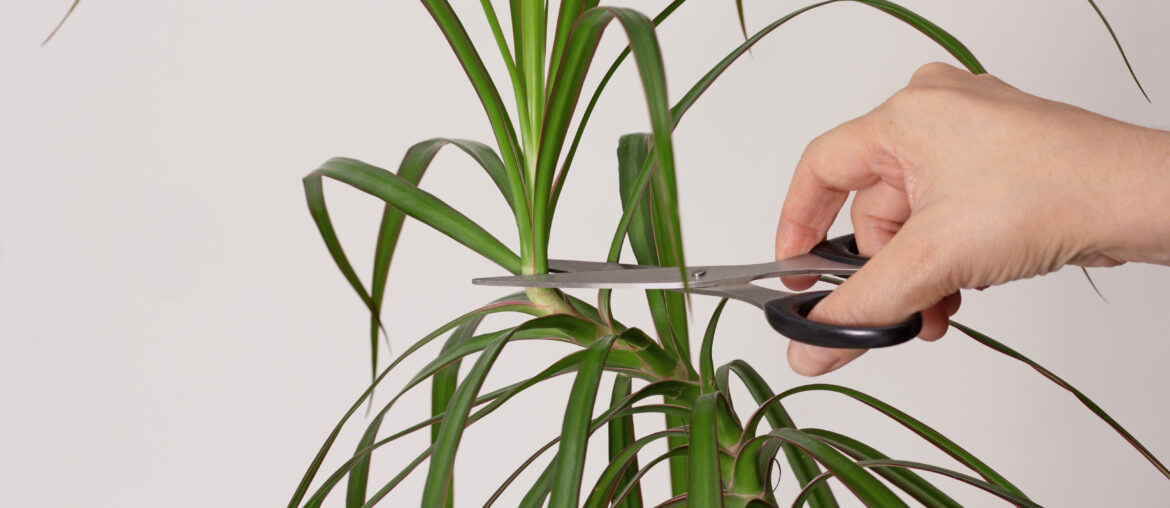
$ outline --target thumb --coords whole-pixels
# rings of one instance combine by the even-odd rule
[[[947,255],[916,228],[911,220],[875,255],[859,270],[815,306],[807,317],[812,321],[849,326],[883,326],[899,323],[914,313],[927,309],[957,289],[951,288],[945,270]],[[797,373],[808,376],[820,375],[837,369],[864,353],[864,349],[825,348],[791,341],[788,350],[788,362]],[[945,312],[938,316],[931,313],[924,315],[925,319],[941,318],[945,321]],[[937,323],[924,323],[924,326],[942,326]]]

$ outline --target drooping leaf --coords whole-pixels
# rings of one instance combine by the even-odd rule
[[[518,205],[513,202],[514,197],[509,191],[505,166],[491,148],[477,142],[458,139],[436,138],[414,144],[405,154],[396,174],[411,185],[418,186],[430,163],[441,148],[449,144],[456,146],[473,158],[488,174],[515,212]],[[371,312],[371,378],[376,374],[378,355],[378,333],[381,328],[380,316],[391,262],[406,216],[399,208],[387,203],[384,208],[377,238],[371,287],[368,304]],[[331,225],[327,225],[321,232],[335,262],[355,289],[360,291],[361,285],[349,264]],[[306,188],[308,201],[320,228],[323,222],[328,223],[329,219],[324,203],[324,197],[318,184]]]
[[[792,388],[773,397],[761,405],[760,409],[751,417],[745,426],[746,432],[752,433],[763,416],[763,409],[773,402],[794,394],[813,391],[825,391],[843,394],[873,408],[912,431],[934,446],[979,474],[986,480],[1021,496],[1026,497],[1021,491],[1000,474],[966,450],[936,430],[892,406],[873,397],[853,389],[829,384],[810,384]]]
[[[498,312],[528,310],[534,307],[530,302],[509,301],[508,296],[484,307],[463,315],[445,324],[418,341],[404,352],[376,378],[344,415],[336,425],[314,458],[293,495],[288,506],[294,508],[300,504],[325,458],[346,422],[371,395],[380,382],[400,363],[416,351],[431,341],[461,324],[482,314]]]
[[[690,415],[690,409],[681,406],[667,405],[643,405],[645,406],[627,407],[619,411],[612,409],[608,412],[594,419],[591,423],[591,432],[595,431],[613,418],[649,413],[672,414],[682,417]],[[555,457],[528,491],[519,505],[523,507],[538,507],[543,505],[544,500],[551,492],[553,477],[557,468]],[[490,506],[517,477],[542,454],[560,441],[559,435],[532,454],[497,490],[484,506]],[[657,393],[647,393],[646,398]]]
[[[1170,479],[1170,470],[1138,440],[1098,405],[1079,390],[1041,365],[1006,345],[984,334],[955,321],[950,321],[950,325],[989,348],[1015,359],[1031,367],[1058,386],[1070,392],[1094,414],[1108,425],[1133,447],[1165,477]]]
[[[46,45],[57,33],[73,13],[79,4],[81,0],[74,0],[66,13],[47,37],[41,43],[42,46]]]
[[[860,501],[867,506],[896,507],[906,507],[905,503],[876,478],[871,474],[834,448],[799,430],[790,428],[773,429],[768,434],[748,440],[741,449],[740,453],[762,446],[770,440],[778,439],[792,444],[808,455],[813,457],[829,471],[833,473],[853,494]]]
[[[1150,103],[1150,98],[1144,89],[1128,59],[1124,50],[1116,34],[1107,19],[1094,0],[1088,0],[1088,2],[1094,10],[1099,18],[1102,22],[1109,33],[1122,58],[1125,65],[1135,83],[1146,100]]]
[[[884,459],[868,460],[856,462],[859,467],[881,471],[887,469],[896,469],[900,470],[917,469],[932,472],[958,480],[981,489],[1020,507],[1031,508],[1041,508],[1038,504],[1028,499],[994,484],[952,470],[918,462]],[[803,505],[807,492],[803,490],[792,504],[793,508],[797,508]],[[829,471],[814,479],[813,485],[819,484],[834,474],[833,470]]]
[[[606,411],[593,420],[590,433],[616,417],[644,412],[658,412],[664,414],[672,414],[685,420],[690,417],[690,409],[681,406],[663,405],[632,407],[632,404],[650,397],[660,396],[673,399],[693,399],[698,393],[697,386],[690,382],[673,379],[653,382],[615,403]],[[533,462],[545,451],[560,441],[559,435],[533,454],[501,485],[489,500],[493,501]],[[547,477],[546,483],[536,482],[524,498],[534,500],[537,504],[541,503],[551,487],[552,473],[556,468],[555,459],[548,466],[545,474],[541,478]],[[617,351],[610,351],[612,356]]]
[[[609,506],[620,480],[629,469],[635,464],[636,454],[648,445],[666,437],[676,435],[686,435],[686,431],[679,429],[667,429],[667,430],[655,432],[638,439],[620,451],[610,462],[600,475],[597,483],[584,503],[584,508],[604,508]],[[632,478],[634,471],[629,471]]]
[[[614,505],[619,506],[635,491],[640,490],[640,484],[641,478],[657,465],[663,461],[679,455],[686,455],[689,451],[689,446],[684,446],[672,449],[648,462],[643,468],[637,471],[629,481],[623,486],[614,499]]]
[[[306,193],[312,196],[311,210],[323,209],[324,200],[321,191],[321,177],[329,177],[377,197],[401,210],[406,214],[432,227],[503,267],[513,273],[520,273],[520,258],[497,239],[473,221],[434,196],[393,173],[357,160],[345,158],[334,158],[327,161],[319,168],[304,178]],[[323,220],[318,220],[319,229],[333,231],[326,214]],[[365,293],[355,275],[351,283],[360,294]],[[353,269],[345,270],[348,278]],[[314,212],[314,218],[318,219],[318,212]],[[342,264],[335,256],[335,262]]]
[[[884,467],[875,469],[876,473],[924,505],[930,508],[961,508],[962,505],[929,482],[909,469],[905,468],[889,468]],[[831,445],[858,461],[889,460],[889,457],[875,449],[853,438],[827,430],[806,428],[801,430]]]

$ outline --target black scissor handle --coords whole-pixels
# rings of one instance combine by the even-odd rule
[[[810,252],[824,259],[832,261],[860,267],[865,264],[868,259],[860,255],[857,246],[854,234],[849,234],[826,240],[821,242],[812,248]]]
[[[922,326],[922,313],[915,313],[905,321],[890,326],[870,327],[844,326],[821,323],[809,320],[806,316],[819,301],[830,293],[830,291],[814,291],[816,292],[796,293],[769,301],[763,306],[768,321],[776,331],[793,340],[816,346],[835,348],[875,348],[896,345],[907,341],[917,336]]]

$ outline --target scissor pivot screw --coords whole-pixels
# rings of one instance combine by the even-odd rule
[[[706,270],[695,270],[691,272],[691,277],[694,279],[698,279],[702,277],[706,274]]]

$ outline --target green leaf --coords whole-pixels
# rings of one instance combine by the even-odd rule
[[[650,461],[631,478],[622,488],[614,499],[614,506],[619,506],[634,492],[640,490],[640,480],[646,474],[655,466],[663,461],[671,458],[689,453],[689,446],[684,445],[677,448],[674,448]]]
[[[554,183],[554,187],[550,197],[549,212],[550,220],[554,213],[562,190],[573,161],[581,139],[594,109],[608,83],[630,52],[628,45],[619,55],[611,65],[598,84],[578,123],[577,129]],[[686,0],[674,0],[655,16],[652,21],[656,28],[675,11]],[[595,6],[597,2],[589,2]]]
[[[742,360],[736,360],[720,367],[716,373],[716,385],[719,391],[729,394],[729,374],[734,371],[748,389],[753,398],[763,408],[763,413],[773,428],[796,428],[795,423],[779,400],[764,404],[775,396],[773,391],[755,369]],[[813,459],[802,452],[793,445],[785,442],[781,445],[791,469],[799,484],[803,487],[822,472]],[[812,506],[819,508],[836,508],[838,504],[828,484],[814,488],[810,501]],[[746,439],[755,435],[755,424],[749,422],[743,434]],[[763,482],[763,478],[756,478],[756,482]]]
[[[513,273],[520,273],[520,258],[480,226],[439,199],[391,172],[353,159],[343,158],[334,158],[327,161],[319,168],[304,178],[306,194],[314,197],[310,199],[311,210],[323,210],[324,200],[321,195],[321,177],[328,177],[344,183],[379,198],[401,210],[406,214],[432,227],[496,263]],[[326,214],[323,220],[318,220],[319,229],[332,231]],[[356,291],[363,292],[360,281],[350,280]],[[319,212],[314,211],[314,219],[318,217]],[[335,255],[335,261],[341,264]]]
[[[641,168],[647,163],[651,154],[652,135],[645,133],[625,135],[620,138],[617,152],[618,158],[619,188],[623,209],[635,208],[627,231],[631,247],[639,264],[650,266],[677,266],[676,262],[668,258],[661,257],[659,253],[670,247],[653,233],[657,228],[666,227],[660,224],[668,213],[646,193],[634,193],[634,186]],[[690,374],[697,375],[690,361],[689,343],[685,300],[682,294],[660,290],[648,290],[646,295],[657,334],[666,349],[681,359]],[[651,175],[652,179],[661,178]]]
[[[559,7],[557,23],[554,31],[553,44],[549,57],[548,88],[551,89],[557,78],[564,50],[574,23],[586,9],[585,2],[581,0],[562,0]],[[592,2],[595,6],[598,2]]]
[[[960,504],[929,482],[909,469],[905,468],[889,468],[884,467],[875,469],[876,473],[927,507],[952,508],[962,508]],[[889,457],[869,446],[845,435],[822,429],[801,429],[806,433],[818,438],[831,445],[858,461],[889,460]]]
[[[659,396],[686,400],[693,399],[698,393],[697,386],[690,382],[679,380],[666,380],[653,382],[634,393],[611,405],[609,409],[594,419],[591,425],[591,432],[615,418],[622,416],[648,412],[657,412],[668,415],[672,414],[683,419],[689,418],[690,410],[682,406],[661,405],[630,407],[635,403],[650,397]],[[533,454],[501,485],[489,500],[489,505],[533,462],[546,450],[560,441],[559,435]],[[555,459],[548,465],[546,473],[542,478],[548,475],[547,484],[539,482],[532,487],[525,499],[539,495],[539,504],[548,494],[548,488],[551,488],[552,472],[556,467]],[[611,357],[620,351],[611,351]],[[544,488],[543,493],[534,492]]]
[[[594,419],[591,424],[591,434],[613,418],[649,413],[671,414],[682,417],[689,417],[690,409],[681,406],[665,405],[644,405],[646,406],[628,407],[619,411],[612,410]],[[557,468],[555,456],[540,477],[529,490],[522,501],[521,506],[541,506],[551,490],[553,477]],[[515,479],[532,463],[542,454],[560,441],[561,437],[557,436],[530,456],[497,490],[484,506],[490,506]],[[653,392],[644,394],[642,398],[661,394]]]
[[[519,146],[513,125],[492,78],[484,65],[475,47],[458,17],[446,0],[423,0],[422,2],[440,28],[468,77],[486,112],[508,171],[510,185],[513,195],[523,195],[523,183],[521,171],[522,161]]]
[[[523,106],[526,101],[522,78],[516,66],[516,62],[513,57],[501,28],[498,17],[492,4],[491,0],[481,0],[481,5],[506,68],[511,82],[518,111],[518,117],[521,133],[529,132],[531,123],[526,110]]]
[[[578,505],[591,419],[601,374],[607,357],[617,335],[607,335],[590,345],[574,383],[565,409],[561,435],[561,440],[556,459],[557,468],[551,493],[550,506],[554,508],[565,507],[574,507]]]
[[[773,429],[766,435],[749,440],[740,451],[762,446],[770,440],[778,439],[792,444],[815,459],[831,472],[866,506],[899,507],[907,506],[899,498],[877,479],[840,452],[810,435],[796,429],[789,428]]]
[[[829,0],[810,5],[796,10],[767,25],[750,37],[707,72],[678,102],[671,110],[676,124],[690,108],[726,69],[753,46],[773,31],[792,19],[815,8],[840,1],[853,1],[873,7],[891,15],[919,30],[950,53],[973,73],[981,73],[986,72],[972,53],[956,38],[936,25],[909,10],[891,2],[880,0]]]
[[[583,505],[586,508],[604,508],[611,505],[610,503],[620,479],[624,476],[624,472],[628,471],[633,474],[629,469],[635,462],[636,454],[646,446],[663,438],[671,436],[685,436],[687,431],[680,429],[669,429],[650,434],[635,441],[620,451],[610,462],[600,475],[598,481]],[[613,506],[617,506],[616,502]]]
[[[396,174],[412,185],[418,186],[434,157],[442,147],[451,144],[461,149],[479,163],[492,179],[515,212],[517,207],[508,187],[506,168],[492,149],[478,142],[457,139],[437,138],[417,143],[407,150]],[[384,208],[377,238],[371,288],[367,304],[371,312],[371,378],[376,374],[378,351],[377,336],[382,326],[380,319],[390,265],[405,219],[405,213],[388,202]],[[356,274],[350,266],[330,223],[320,184],[306,188],[311,210],[335,262],[358,293],[364,293]]]
[[[636,440],[636,436],[633,417],[616,417],[608,423],[608,455],[611,465],[620,454]],[[610,399],[612,407],[630,395],[632,388],[631,378],[626,375],[618,374],[614,380]],[[628,499],[613,504],[613,508],[640,508],[643,504],[641,489],[635,483]],[[628,466],[623,474],[616,481],[626,484],[633,480],[635,473],[639,468],[636,455],[631,458]]]
[[[950,321],[950,325],[984,345],[992,349],[1026,364],[1057,385],[1071,393],[1094,414],[1119,434],[1162,474],[1166,478],[1170,479],[1170,470],[1139,441],[1099,406],[1080,391],[1044,367],[1006,345],[993,339],[988,336],[955,321]]]
[[[544,64],[546,39],[547,9],[544,0],[518,0],[512,2],[515,20],[517,5],[519,18],[518,33],[519,37],[515,42],[517,53],[517,68],[523,84],[525,102],[521,106],[529,120],[529,131],[524,133],[526,181],[531,185],[534,180],[533,150],[542,135],[541,120],[544,116],[545,100]]]
[[[655,144],[656,157],[662,174],[662,184],[655,187],[657,197],[668,212],[668,223],[678,224],[677,190],[670,128],[673,123],[670,117],[662,59],[652,22],[640,13],[626,8],[602,7],[589,10],[579,17],[570,35],[556,81],[551,90],[543,126],[536,169],[534,212],[537,271],[548,270],[543,266],[551,223],[549,208],[553,176],[573,113],[580,95],[587,71],[603,32],[610,21],[616,18],[624,30],[630,42],[646,97]],[[659,232],[672,247],[671,252],[678,261],[683,274],[681,230],[675,229]]]
[[[639,174],[638,169],[647,166],[650,161],[652,134],[633,134],[621,137],[618,148],[619,188],[623,207],[630,215],[630,226],[626,232],[630,238],[631,247],[639,263],[645,265],[670,266],[669,260],[660,259],[660,241],[654,234],[656,218],[667,215],[659,206],[654,206],[651,194],[639,190],[636,194],[634,187]],[[667,352],[680,360],[691,377],[698,377],[691,363],[685,299],[678,293],[651,289],[646,295],[657,334]],[[672,492],[678,494],[686,491],[688,469],[685,457],[680,456],[670,461]],[[686,441],[680,438],[669,438],[669,447],[674,448],[684,445]],[[600,293],[604,308],[608,308],[611,291],[606,290]],[[680,425],[679,420],[668,416],[665,424],[669,428]],[[611,248],[610,262],[617,261]]]
[[[455,361],[432,376],[432,387],[431,408],[432,416],[444,415],[458,385],[458,377],[461,359]],[[463,324],[453,332],[441,351],[449,351],[458,345],[468,340],[473,336],[476,329],[482,320],[478,319]],[[437,422],[431,428],[431,441],[433,445],[438,437],[440,426]],[[447,502],[448,507],[454,506],[453,495],[448,497]],[[454,493],[454,481],[453,477],[449,488],[450,492]]]
[[[1136,75],[1116,34],[1107,19],[1094,0],[1088,0],[1088,1],[1106,28],[1110,35],[1121,56],[1126,67],[1139,90],[1148,102],[1151,102],[1149,97]]]
[[[743,0],[735,0],[735,4],[738,21],[741,29],[742,34],[746,40],[748,36],[746,25],[745,16],[744,11]]]
[[[995,485],[961,473],[944,468],[917,462],[885,459],[868,460],[856,462],[859,467],[876,469],[879,473],[883,470],[892,469],[898,470],[917,469],[932,472],[958,480],[993,494],[1020,507],[1037,508],[1041,506],[1024,497]],[[803,505],[807,492],[801,491],[793,504],[794,508]],[[823,481],[834,474],[831,470],[814,479],[814,485]]]
[[[925,440],[979,474],[987,480],[1021,496],[1026,497],[1020,490],[995,471],[966,450],[934,429],[899,410],[873,397],[853,389],[829,384],[809,384],[793,388],[773,397],[764,403],[750,419],[745,428],[747,433],[752,433],[762,417],[762,409],[773,402],[794,394],[812,391],[827,391],[843,394],[871,407],[917,434]]]
[[[574,318],[562,315],[553,315],[530,320],[519,330],[511,329],[473,337],[444,351],[412,378],[390,402],[386,404],[367,427],[358,447],[358,451],[340,470],[327,480],[307,506],[318,506],[334,483],[340,479],[340,475],[355,468],[357,461],[364,461],[368,452],[402,435],[401,433],[375,443],[376,436],[387,413],[406,392],[426,379],[465,356],[481,351],[503,336],[512,335],[512,340],[528,340],[560,335],[566,337],[572,337],[568,333]],[[473,415],[471,422],[490,412],[519,392],[550,377],[574,370],[579,358],[572,354],[555,363],[540,374],[524,382],[518,383],[477,400],[476,404],[488,400],[495,399],[488,407]],[[627,351],[614,351],[609,356],[610,363],[607,367],[614,371],[640,373],[641,361],[635,354]],[[402,356],[407,356],[431,338],[416,344]],[[411,431],[437,421],[433,419]]]
[[[504,346],[512,337],[514,333],[509,333],[496,339],[485,348],[463,382],[459,385],[449,406],[435,442],[428,473],[423,491],[422,506],[440,506],[446,504],[446,499],[453,495],[448,489],[454,464],[455,454],[463,434],[471,406],[487,375]],[[519,331],[524,324],[514,330]]]
[[[464,322],[483,314],[510,311],[522,311],[532,309],[534,305],[528,302],[508,301],[509,296],[486,306],[463,315],[445,324],[418,341],[405,351],[380,374],[354,403],[336,425],[314,458],[293,495],[288,506],[292,508],[298,506],[310,487],[311,483],[345,423],[372,394],[376,388],[396,366],[416,351],[431,341]]]
[[[432,376],[432,416],[443,414],[447,403],[453,394],[456,385],[460,361],[457,359],[448,366],[439,371]],[[367,456],[355,465],[349,475],[347,490],[347,508],[361,507],[365,502],[370,469],[371,457]],[[484,316],[480,315],[464,322],[458,326],[448,339],[442,350],[447,353],[453,345],[462,343],[470,339],[481,322]],[[373,444],[379,426],[375,425],[372,431],[368,430],[359,442],[355,455]],[[439,426],[437,421],[432,427],[432,443],[437,435]],[[381,412],[376,420],[380,423],[385,412]]]
[[[66,13],[47,37],[41,43],[42,46],[46,45],[57,33],[72,14],[79,4],[81,0],[74,0]]]
[[[721,471],[717,441],[716,416],[717,400],[723,396],[717,392],[703,394],[695,401],[692,413],[688,457],[689,477],[688,482],[689,490],[687,499],[696,506],[709,507],[723,507]]]
[[[727,298],[722,298],[713,312],[709,321],[701,348],[700,357],[700,384],[704,393],[711,393],[717,390],[715,379],[715,370],[713,365],[712,356],[713,343],[716,327],[724,307],[728,300]]]

